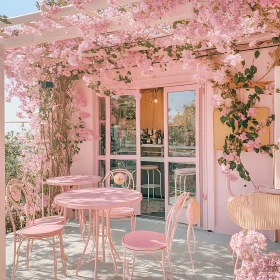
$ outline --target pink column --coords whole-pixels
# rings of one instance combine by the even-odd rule
[[[278,143],[280,136],[280,114],[279,110],[280,106],[280,94],[276,92],[275,91],[274,100],[274,112],[275,116],[274,129],[274,143]],[[276,151],[275,153],[274,170],[274,185],[276,189],[280,189],[280,151]],[[276,66],[275,69],[275,90],[280,88],[280,66]]]
[[[6,279],[6,265],[5,250],[6,246],[5,237],[5,164],[4,141],[4,131],[5,127],[4,106],[4,45],[0,43],[0,187],[0,243],[0,279]]]

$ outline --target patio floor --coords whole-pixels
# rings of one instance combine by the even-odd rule
[[[172,248],[172,260],[174,275],[174,279],[216,279],[232,279],[233,271],[233,263],[229,248],[229,244],[230,236],[200,230],[196,229],[197,248],[193,256],[195,264],[195,275],[193,276],[186,243],[186,233],[187,227],[184,225],[179,225],[177,229]],[[65,250],[68,260],[67,267],[68,277],[65,277],[62,272],[62,267],[60,258],[58,258],[58,279],[93,279],[94,263],[85,263],[80,270],[79,277],[75,276],[75,266],[81,254],[83,248],[83,244],[77,221],[72,220],[67,223],[64,234],[64,242]],[[30,270],[25,272],[25,246],[22,247],[21,256],[17,273],[15,279],[29,279],[36,280],[40,279],[45,280],[53,279],[53,262],[51,246],[47,242],[38,243],[34,247],[30,262]],[[135,273],[133,279],[137,280],[144,279],[148,280],[159,279],[163,279],[162,273],[158,263],[150,256],[139,256],[136,260]],[[116,221],[111,224],[113,239],[115,243],[117,251],[122,255],[121,237],[130,230],[130,223],[127,221]],[[137,229],[142,230],[151,230],[164,232],[164,222],[160,221],[155,221],[141,218],[137,218]],[[110,279],[113,273],[113,263],[107,249],[107,263],[99,263],[99,279]],[[11,279],[13,252],[13,235],[7,235],[7,279]],[[280,249],[280,244],[269,242],[269,247],[275,251]],[[119,266],[119,275],[113,279],[119,280],[122,279],[122,264],[118,262]],[[57,242],[57,256],[59,247]]]

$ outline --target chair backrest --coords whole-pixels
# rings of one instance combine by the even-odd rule
[[[171,249],[172,244],[175,233],[177,226],[179,218],[183,208],[186,201],[189,197],[189,192],[183,192],[178,198],[172,207],[168,215],[166,222],[165,230],[167,246],[168,249]]]
[[[135,189],[135,185],[132,173],[125,169],[116,169],[109,171],[105,176],[102,181],[101,184],[102,187],[111,186],[111,182],[119,187],[133,189]]]
[[[280,195],[267,194],[263,193],[252,193],[250,194],[244,194],[234,197],[230,198],[228,204],[228,213],[230,218],[239,226],[244,229],[253,230],[280,230]]]
[[[7,184],[6,189],[6,205],[9,216],[14,234],[19,228],[23,228],[27,223],[34,222],[35,216],[35,211],[36,213],[33,194],[33,187],[28,183],[24,183],[19,180],[15,179],[11,179]]]

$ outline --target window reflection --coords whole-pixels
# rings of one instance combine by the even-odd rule
[[[176,200],[181,193],[186,192],[190,192],[190,196],[196,197],[196,165],[194,164],[180,163],[169,163],[169,204],[173,205]]]
[[[196,132],[195,125],[196,127],[195,112],[196,111],[195,102],[196,100],[195,91],[183,91],[179,92],[172,92],[168,93],[168,114],[169,150],[169,157],[195,157],[196,151],[196,141],[195,136]]]
[[[134,186],[136,186],[136,160],[120,160],[112,159],[110,162],[110,170],[119,169],[125,169],[127,170],[132,174],[134,182]],[[118,187],[113,181],[112,177],[110,183],[111,187]]]
[[[127,155],[128,154],[136,155],[136,100],[134,96],[120,96],[118,97],[112,97],[111,100],[111,154]]]
[[[100,136],[101,138],[99,142],[99,155],[105,155],[106,153],[106,115],[105,98],[104,98],[99,97],[99,124]]]
[[[105,160],[100,160],[98,161],[99,165],[99,173],[98,173],[101,178],[104,178],[106,173],[106,169]],[[101,186],[101,182],[99,182],[99,186]]]

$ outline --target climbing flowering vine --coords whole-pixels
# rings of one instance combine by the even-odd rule
[[[40,33],[47,30],[53,30],[61,24],[66,26],[73,25],[79,30],[79,38],[34,46],[23,47],[12,50],[7,50],[5,59],[6,73],[11,82],[9,100],[13,95],[21,99],[21,114],[31,118],[31,128],[33,132],[30,141],[36,161],[30,159],[26,151],[25,158],[28,162],[35,162],[33,169],[38,171],[46,177],[51,175],[68,174],[74,156],[79,150],[79,144],[90,138],[90,133],[87,129],[85,119],[90,116],[79,108],[85,105],[82,92],[75,90],[75,80],[82,80],[99,96],[121,95],[134,88],[137,81],[133,80],[135,68],[141,69],[141,74],[145,76],[153,76],[156,71],[166,71],[179,62],[185,70],[192,69],[194,80],[201,85],[210,81],[219,93],[214,97],[217,109],[222,113],[221,121],[230,128],[231,132],[225,140],[223,156],[219,160],[223,173],[232,180],[237,179],[230,172],[235,169],[243,179],[250,181],[250,175],[242,163],[241,156],[242,149],[272,155],[276,145],[262,145],[260,137],[274,120],[273,114],[264,120],[257,120],[255,107],[262,95],[267,94],[274,90],[273,85],[255,86],[247,101],[240,100],[239,91],[248,89],[254,81],[257,70],[256,65],[246,65],[239,52],[238,43],[241,37],[249,37],[257,33],[273,32],[272,43],[276,46],[280,44],[279,34],[280,0],[245,0],[194,1],[182,0],[177,1],[167,0],[158,1],[152,0],[145,0],[126,5],[119,5],[119,0],[107,0],[108,7],[90,14],[86,9],[91,0],[44,0],[37,4],[46,20],[33,23],[36,27],[22,25],[10,27],[7,18],[0,18],[8,24],[2,31],[10,36],[21,35],[28,33]],[[188,5],[189,16],[176,21],[161,20],[167,13],[178,12],[183,5]],[[70,3],[77,8],[77,14],[69,16],[58,16],[61,9]],[[253,38],[248,46],[257,48],[259,44]],[[55,151],[63,151],[60,158]],[[54,87],[47,87],[47,82],[51,82]],[[260,56],[257,51],[254,56]]]
[[[242,66],[239,71],[227,72],[226,83],[224,80],[222,83],[213,81],[215,87],[219,92],[213,99],[214,105],[221,113],[220,121],[230,128],[230,134],[226,136],[223,148],[223,154],[218,161],[222,168],[222,172],[233,181],[237,179],[230,171],[236,170],[240,177],[248,181],[252,181],[249,173],[242,163],[241,154],[244,149],[250,152],[265,153],[273,158],[273,150],[280,148],[276,144],[268,144],[262,145],[261,136],[266,133],[267,129],[274,120],[274,113],[265,119],[257,120],[257,110],[256,106],[260,101],[262,95],[271,93],[268,88],[272,86],[256,84],[252,83],[257,72],[257,68],[253,63],[260,55],[258,49],[255,53],[252,65],[246,66],[246,61],[241,61]],[[243,98],[247,91],[247,98]],[[253,90],[248,89],[253,86]],[[279,57],[276,58],[279,62]]]

